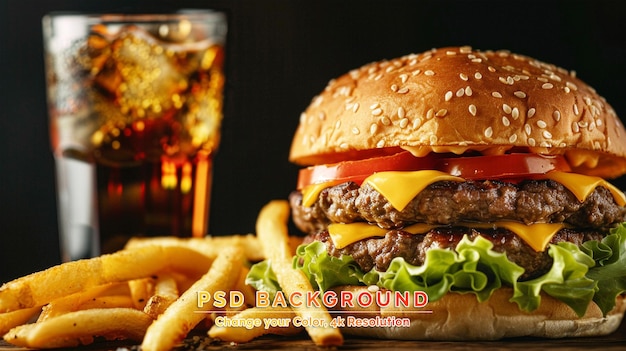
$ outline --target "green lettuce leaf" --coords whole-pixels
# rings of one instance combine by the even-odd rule
[[[596,265],[588,270],[587,277],[597,282],[598,292],[594,295],[593,300],[605,314],[615,307],[615,300],[618,295],[626,292],[626,222],[611,230],[611,234],[607,236],[600,242],[594,241],[589,241],[582,244],[581,249],[595,261]]]
[[[364,274],[358,265],[351,256],[344,255],[339,258],[328,255],[325,244],[321,242],[314,242],[308,245],[300,245],[297,249],[293,261],[294,268],[301,269],[309,279],[314,289],[318,289],[324,291],[339,285],[354,285],[365,284],[364,279]]]
[[[245,282],[247,284],[259,291],[264,291],[269,293],[271,299],[273,300],[277,291],[281,291],[282,290],[278,282],[274,272],[271,268],[271,264],[270,260],[265,260],[252,265],[246,277]]]
[[[522,310],[532,311],[539,307],[541,299],[540,294],[541,290],[567,304],[580,316],[584,314],[597,289],[595,281],[586,277],[589,267],[594,266],[594,260],[585,254],[572,243],[560,243],[556,245],[549,245],[548,254],[553,258],[553,264],[550,270],[542,276],[528,281],[518,282],[511,300],[517,303]]]
[[[508,260],[505,254],[499,253],[492,250],[493,244],[482,237],[478,237],[472,242],[466,235],[457,246],[456,251],[439,249],[430,250],[426,252],[426,258],[422,266],[415,266],[408,263],[401,258],[394,259],[386,272],[378,273],[379,277],[378,285],[395,291],[423,291],[427,293],[430,301],[436,301],[450,291],[465,293],[475,293],[480,302],[488,299],[495,290],[501,287],[503,281],[511,285],[515,284],[517,280],[523,273],[523,268]]]

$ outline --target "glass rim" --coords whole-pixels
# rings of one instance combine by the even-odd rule
[[[181,9],[174,12],[147,12],[143,13],[139,12],[135,13],[131,12],[127,13],[115,12],[84,12],[62,11],[55,11],[48,13],[43,16],[44,21],[48,19],[51,20],[56,20],[64,18],[73,19],[77,20],[82,18],[86,21],[91,21],[103,23],[157,23],[183,19],[195,22],[195,21],[204,22],[208,20],[216,22],[226,22],[226,13],[220,10],[208,9]]]

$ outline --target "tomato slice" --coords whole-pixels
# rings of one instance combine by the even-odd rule
[[[352,161],[347,161],[333,164],[313,166],[300,170],[296,189],[301,189],[309,185],[329,182],[340,183],[350,181],[360,183],[372,173],[386,171],[411,171],[431,169],[441,171],[470,180],[504,179],[513,181],[528,178],[532,178],[555,170],[567,172],[571,170],[565,158],[560,155],[548,156],[519,153],[498,155],[457,157],[446,157],[440,154],[430,154],[425,157],[415,157],[408,151],[388,156],[384,156]]]
[[[389,171],[405,171],[431,169],[435,167],[436,158],[430,155],[423,157],[415,157],[408,151],[398,153],[388,156],[375,157],[361,160],[347,161],[334,164],[322,165],[308,167],[300,170],[297,185],[297,189],[301,189],[309,185],[333,181],[337,183],[349,181],[360,183],[370,175],[376,172]]]
[[[571,171],[569,165],[563,156],[559,155],[545,156],[544,155],[516,153],[517,154],[510,154],[468,157],[442,158],[437,166],[438,170],[470,180],[487,179],[512,179],[529,178],[556,170],[568,172]]]

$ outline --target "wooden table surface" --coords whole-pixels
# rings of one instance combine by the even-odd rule
[[[571,350],[626,350],[626,320],[617,331],[608,336],[587,338],[550,339],[528,338],[519,338],[496,341],[476,342],[447,342],[413,341],[380,340],[346,337],[344,345],[335,350],[372,350],[377,349],[400,350],[451,350],[455,351],[466,350]],[[314,345],[305,333],[289,337],[269,336],[257,339],[249,343],[236,345],[225,343],[216,343],[204,346],[198,350],[295,350],[299,351],[312,350],[325,350]],[[126,349],[132,351],[139,351],[131,344],[119,342],[102,342],[88,346],[80,347],[79,350],[86,351],[102,351],[106,350],[119,351]],[[26,350],[8,344],[0,340],[0,351],[21,351]],[[187,347],[179,350],[193,350],[194,348]]]

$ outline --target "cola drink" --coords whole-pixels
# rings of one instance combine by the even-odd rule
[[[89,16],[63,15],[49,16],[43,20],[47,46],[46,59],[51,139],[56,162],[59,204],[59,218],[63,259],[70,260],[119,250],[132,236],[203,236],[207,233],[213,156],[219,143],[224,83],[224,18],[212,12],[208,21],[199,14],[168,16]]]

